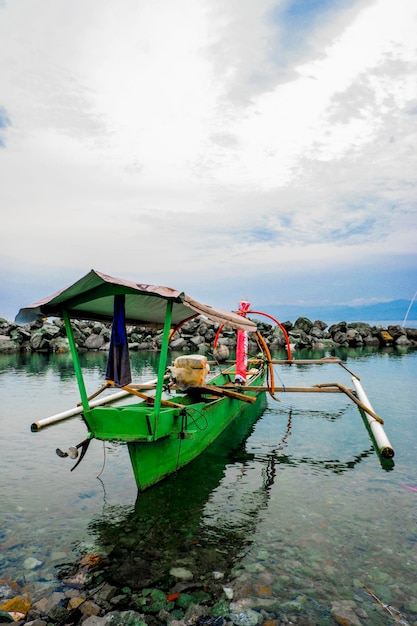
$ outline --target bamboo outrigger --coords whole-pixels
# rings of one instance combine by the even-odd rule
[[[273,360],[265,342],[258,332],[256,324],[246,317],[251,312],[249,303],[243,301],[237,313],[222,311],[200,303],[183,293],[170,288],[136,283],[91,270],[88,274],[70,286],[20,311],[15,320],[21,324],[47,317],[59,317],[64,320],[81,399],[80,406],[32,424],[31,429],[35,431],[77,415],[82,415],[87,427],[87,438],[70,449],[69,454],[58,449],[58,456],[78,458],[73,470],[83,458],[92,439],[123,442],[127,444],[138,491],[144,490],[188,464],[212,443],[248,406],[263,409],[267,392],[276,399],[275,393],[301,392],[322,393],[345,393],[367,417],[369,429],[377,450],[383,458],[392,459],[394,451],[382,428],[383,421],[373,410],[356,376],[352,375],[355,391],[336,383],[300,388],[275,387],[273,372],[273,364],[336,363],[347,369],[339,359],[297,360],[292,358],[290,344],[284,328],[275,320],[286,336],[288,360]],[[168,366],[169,343],[174,331],[186,321],[202,315],[219,324],[236,329],[238,333],[236,361],[225,363],[225,369],[212,376],[208,375],[209,363],[204,355],[185,355],[177,358],[172,366]],[[71,319],[92,320],[113,323],[105,385],[88,397],[84,381],[72,326]],[[138,385],[132,384],[126,332],[126,324],[160,327],[163,331],[157,378],[149,383]],[[247,358],[247,333],[255,333],[263,354],[251,359]],[[98,394],[110,387],[120,388],[117,393],[97,399]],[[136,403],[117,405],[128,396],[139,398]],[[154,394],[144,393],[153,390]]]

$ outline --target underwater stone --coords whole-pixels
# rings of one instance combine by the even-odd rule
[[[13,590],[11,586],[8,582],[5,581],[1,581],[0,588],[0,599],[5,599],[13,595]]]
[[[117,592],[117,588],[107,583],[105,583],[99,590],[95,595],[95,600],[99,605],[100,603],[101,602],[108,602],[115,596]]]
[[[249,572],[252,573],[256,573],[265,571],[265,566],[260,563],[253,563],[245,565],[245,569]]]
[[[209,614],[209,610],[207,607],[192,603],[187,609],[184,618],[184,622],[190,624],[194,624],[199,621],[201,617],[205,617]]]
[[[33,557],[29,557],[25,559],[23,564],[25,569],[30,570],[32,570],[42,565],[42,561],[39,560]]]
[[[334,620],[339,624],[343,624],[345,626],[362,626],[362,625],[355,613],[356,603],[352,601],[348,600],[341,600],[333,603],[331,610],[331,615]]]
[[[80,607],[82,613],[84,617],[96,616],[100,614],[101,610],[100,606],[92,601],[88,600],[84,601]]]
[[[143,621],[142,615],[132,610],[120,612],[112,612],[107,614],[104,619],[104,623],[108,626],[146,626],[146,622]],[[83,623],[87,624],[87,621]],[[94,625],[86,625],[88,626],[92,626]]]
[[[251,609],[246,609],[237,613],[231,612],[229,616],[231,621],[237,626],[256,626],[262,622],[262,616],[257,612]]]
[[[229,604],[226,600],[222,599],[221,599],[212,607],[211,611],[211,615],[214,616],[218,616],[227,617],[229,614],[230,609]]]
[[[224,626],[225,622],[225,621],[224,617],[220,616],[207,616],[199,618],[198,622],[198,626]]]
[[[211,595],[202,589],[201,590],[197,590],[192,594],[194,602],[200,604],[207,603],[211,601]]]
[[[176,602],[177,606],[182,609],[187,609],[189,605],[193,603],[193,596],[189,595],[190,594],[181,593],[177,599]]]
[[[170,575],[178,579],[185,580],[192,580],[193,578],[193,573],[189,570],[185,568],[179,567],[174,567],[170,569]]]
[[[413,598],[406,600],[404,604],[404,608],[408,611],[415,613],[417,613],[417,598]]]
[[[89,617],[85,620],[83,622],[83,626],[104,626],[109,623],[113,623],[111,622],[107,622],[107,617],[112,614],[109,614],[104,617],[94,616]]]
[[[57,605],[52,608],[48,614],[48,621],[56,622],[60,622],[64,623],[70,615],[71,611],[62,606]]]

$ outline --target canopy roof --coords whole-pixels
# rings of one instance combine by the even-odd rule
[[[113,318],[114,304],[114,295],[125,294],[125,317],[127,323],[138,325],[163,325],[165,317],[167,301],[173,301],[172,322],[174,326],[196,314],[202,315],[214,321],[227,326],[252,332],[256,330],[256,324],[235,313],[219,310],[200,303],[185,294],[172,288],[138,283],[110,276],[92,269],[88,274],[71,285],[42,300],[20,310],[16,318],[17,324],[24,324],[46,317],[62,317],[65,309],[70,318],[111,322]]]

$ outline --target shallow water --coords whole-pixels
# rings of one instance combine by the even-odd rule
[[[153,568],[181,563],[200,573],[221,570],[255,605],[282,620],[304,616],[316,624],[327,624],[333,602],[352,599],[370,615],[372,624],[387,624],[387,615],[363,589],[365,583],[382,601],[399,608],[410,624],[417,619],[417,519],[416,414],[417,350],[338,350],[349,369],[359,376],[375,411],[385,420],[385,430],[395,450],[395,466],[384,466],[375,452],[359,411],[346,396],[339,394],[279,394],[280,403],[270,398],[266,409],[241,445],[235,445],[232,432],[175,477],[138,496],[125,447],[93,441],[84,460],[74,472],[69,472],[74,461],[57,457],[55,448],[67,449],[85,438],[85,427],[79,417],[35,433],[30,433],[30,423],[76,405],[79,397],[69,355],[0,355],[0,384],[2,436],[0,466],[2,481],[0,519],[0,578],[56,586],[59,568],[89,550],[110,554],[108,566],[118,578],[122,570],[131,586],[144,581],[132,579],[132,569],[120,569],[124,559],[148,555]],[[276,366],[276,384],[289,387],[336,381],[351,386],[350,375],[337,365]],[[89,393],[99,388],[104,378],[105,355],[93,353],[81,355]],[[132,354],[132,368],[136,382],[152,379],[157,365],[157,354]],[[325,355],[302,352],[300,359]]]

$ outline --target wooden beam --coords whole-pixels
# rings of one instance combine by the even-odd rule
[[[333,388],[322,388],[317,386],[309,387],[275,387],[271,388],[266,386],[246,386],[248,387],[242,386],[236,386],[240,393],[245,391],[266,392],[270,392],[268,391],[277,392],[288,393],[292,392],[313,393],[342,393],[341,389],[337,387]],[[218,386],[217,389],[226,389],[222,386]],[[229,390],[229,387],[225,388]]]
[[[185,390],[189,393],[194,393],[207,394],[220,397],[226,397],[249,403],[255,403],[258,397],[254,396],[249,396],[245,395],[239,391],[239,392],[232,390],[228,387],[227,388],[213,385],[206,385],[202,386],[192,387]],[[253,390],[254,388],[248,386],[247,391]],[[261,388],[262,392],[265,388]]]
[[[146,394],[140,392],[134,388],[127,386],[122,386],[122,390],[126,391],[130,394],[137,396],[145,401],[148,405],[154,406],[155,402],[155,396],[149,396]],[[162,406],[166,406],[176,408],[184,409],[185,405],[161,399],[159,404]]]
[[[265,361],[274,364],[304,365],[307,364],[342,364],[341,359],[334,357],[326,357],[319,359],[273,359],[270,361]],[[260,363],[260,359],[248,359],[248,364],[255,363]],[[219,363],[223,364],[235,364],[235,361],[231,360],[227,360]],[[209,364],[214,365],[218,365],[217,361],[209,361]]]

